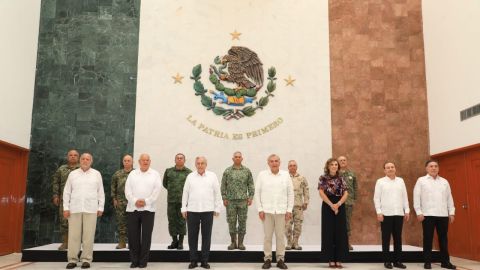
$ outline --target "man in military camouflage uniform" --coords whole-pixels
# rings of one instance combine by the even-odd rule
[[[119,235],[119,242],[115,249],[121,249],[126,248],[127,238],[127,220],[126,209],[128,202],[125,196],[125,184],[129,174],[133,169],[133,158],[129,155],[125,155],[122,160],[123,168],[115,172],[112,177],[111,186],[111,196],[113,201],[113,205],[115,209],[118,237]]]
[[[221,186],[221,191],[223,202],[226,207],[227,215],[227,221],[229,225],[229,231],[231,238],[231,243],[228,247],[228,250],[238,249],[245,250],[243,242],[246,231],[246,224],[248,208],[252,203],[255,188],[251,171],[246,167],[242,165],[243,158],[242,153],[237,151],[233,155],[233,165],[225,170],[223,174]]]
[[[339,156],[338,160],[340,167],[340,173],[344,179],[347,185],[348,193],[348,197],[345,204],[347,227],[348,236],[350,237],[351,233],[351,220],[353,209],[357,196],[357,191],[358,189],[356,176],[354,172],[348,168],[348,162],[346,156]],[[349,244],[349,250],[353,250],[352,244]]]
[[[187,177],[192,171],[184,165],[185,163],[185,155],[179,152],[175,157],[175,166],[166,169],[163,179],[163,186],[168,190],[167,203],[168,229],[173,241],[168,247],[168,249],[183,249],[183,241],[186,234],[186,223],[181,213],[183,188]]]
[[[302,225],[304,217],[303,213],[307,208],[309,201],[309,190],[308,183],[305,177],[297,173],[297,164],[295,160],[291,160],[288,164],[288,168],[294,190],[294,205],[292,213],[293,218],[286,222],[286,229],[287,245],[285,249],[288,250],[293,249],[298,250],[302,250],[302,246],[299,246],[298,242],[302,229]]]
[[[61,166],[57,169],[52,178],[53,204],[59,208],[59,213],[60,231],[62,235],[62,243],[57,250],[66,250],[68,247],[68,219],[64,218],[63,213],[63,192],[69,173],[74,170],[79,168],[79,154],[77,150],[73,149],[68,151],[67,156],[67,164]]]

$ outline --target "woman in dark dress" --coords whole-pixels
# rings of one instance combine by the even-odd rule
[[[320,177],[318,187],[320,196],[323,201],[322,206],[322,251],[326,254],[329,261],[329,267],[334,268],[343,268],[342,263],[341,262],[346,260],[348,252],[348,241],[346,225],[346,218],[344,202],[347,199],[348,193],[346,184],[344,180],[339,174],[339,164],[337,160],[333,158],[327,160],[324,169],[325,174]]]

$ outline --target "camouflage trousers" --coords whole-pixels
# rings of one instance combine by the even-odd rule
[[[285,233],[286,231],[287,245],[290,246],[298,246],[298,240],[301,234],[302,230],[302,225],[304,217],[302,206],[294,206],[292,213],[292,217],[286,224]]]
[[[246,223],[247,219],[248,207],[247,200],[245,199],[243,200],[229,200],[226,209],[226,214],[227,222],[229,226],[229,234],[246,234]],[[238,227],[236,226],[238,221]]]
[[[64,234],[68,234],[68,219],[64,218],[63,213],[63,201],[64,200],[60,199],[60,203],[58,208],[59,212],[59,219],[60,231],[62,235]]]
[[[118,201],[118,205],[115,209],[116,220],[117,226],[117,234],[118,232],[119,241],[127,241],[127,216],[126,209],[128,202],[126,201]]]
[[[168,222],[168,226],[169,234],[172,236],[182,235],[186,235],[186,222],[181,213],[181,202],[178,203],[168,202],[167,209]]]
[[[345,204],[346,216],[347,233],[349,237],[351,234],[351,219],[353,211],[353,205],[349,205]]]

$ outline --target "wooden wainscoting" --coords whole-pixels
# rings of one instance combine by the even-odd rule
[[[480,182],[480,144],[474,145],[431,156],[439,161],[440,169],[439,175],[445,178],[449,181],[451,187],[456,209],[455,222],[449,226],[449,249],[450,255],[465,258],[476,260],[480,260]]]
[[[26,190],[27,170],[29,150],[0,140],[0,230],[0,255],[21,251],[22,235],[24,211],[24,207]]]

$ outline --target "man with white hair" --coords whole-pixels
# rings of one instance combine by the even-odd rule
[[[92,154],[85,153],[80,156],[80,167],[69,174],[63,192],[63,216],[68,219],[69,232],[68,237],[69,245],[67,255],[68,260],[67,269],[74,269],[79,261],[78,254],[82,244],[82,251],[80,259],[82,263],[81,268],[84,269],[89,268],[93,258],[93,247],[97,218],[103,215],[105,199],[102,177],[99,171],[91,168],[93,160]]]
[[[145,268],[148,264],[156,207],[156,202],[159,196],[162,184],[160,178],[160,174],[155,170],[150,167],[151,160],[149,154],[141,154],[139,158],[139,166],[141,167],[130,172],[125,185],[125,195],[128,201],[127,208],[127,218],[128,246],[130,251],[131,263],[130,268]]]
[[[181,210],[183,217],[187,220],[188,238],[190,257],[191,262],[188,267],[190,269],[197,267],[198,261],[198,235],[201,226],[202,241],[201,256],[201,268],[210,269],[208,262],[211,242],[211,237],[213,221],[213,216],[218,216],[222,202],[219,182],[215,173],[206,170],[207,164],[207,158],[200,156],[195,159],[195,166],[197,170],[188,175],[183,189],[182,200],[182,206]]]
[[[270,170],[265,170],[259,173],[255,186],[255,200],[258,208],[259,216],[263,223],[264,231],[265,235],[264,240],[264,263],[261,269],[267,269],[271,268],[272,256],[272,240],[273,234],[275,231],[276,243],[276,251],[277,267],[281,269],[289,269],[284,262],[285,250],[285,232],[286,222],[292,218],[292,211],[294,204],[294,192],[292,182],[288,172],[279,169],[280,165],[280,159],[278,155],[273,154],[266,159]]]
[[[292,217],[286,224],[286,233],[287,243],[286,250],[290,250],[293,249],[298,250],[302,250],[302,248],[299,244],[299,238],[301,234],[302,230],[302,225],[304,217],[304,212],[307,208],[309,203],[309,191],[308,182],[304,176],[300,175],[297,171],[298,166],[296,160],[290,160],[288,163],[288,168],[292,183],[294,191],[294,206],[292,212]]]

